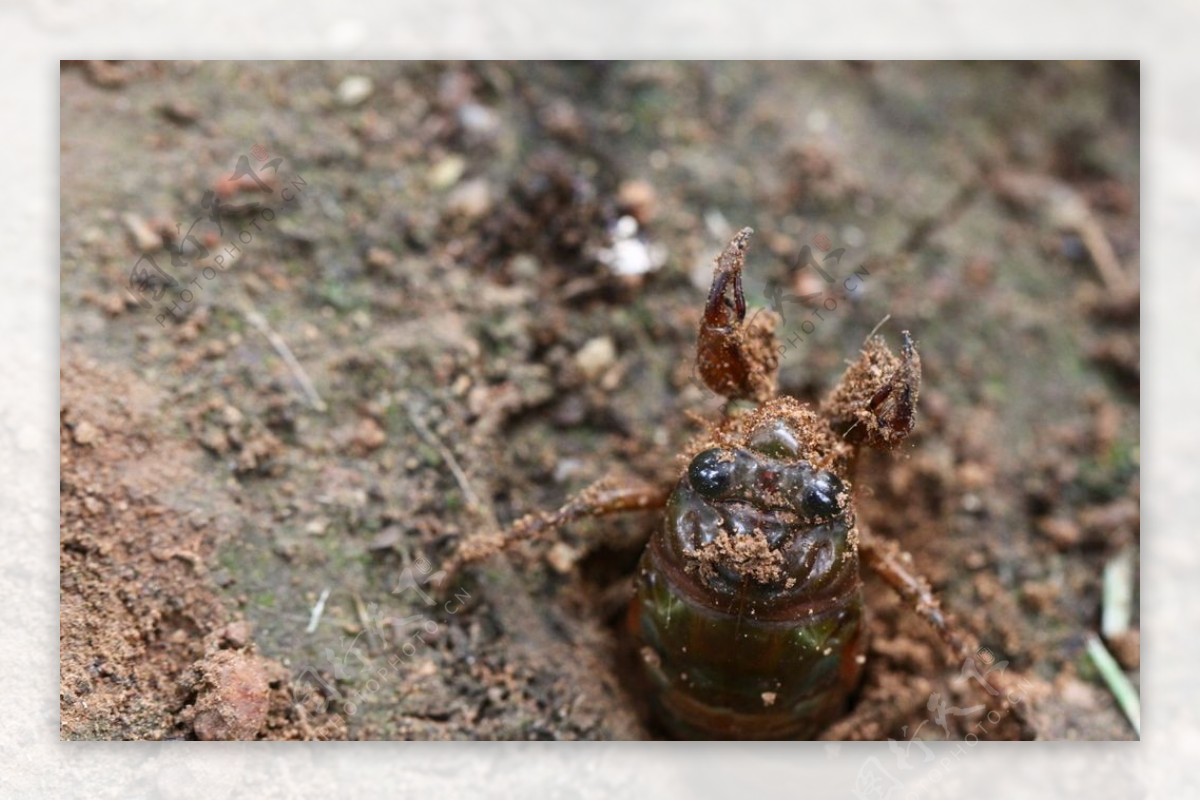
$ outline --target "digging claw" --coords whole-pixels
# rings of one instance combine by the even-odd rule
[[[858,360],[849,367],[840,382],[822,406],[846,441],[878,448],[892,449],[899,445],[914,428],[921,376],[920,358],[909,332],[903,331],[900,357],[892,353],[881,336],[873,336],[867,342]]]
[[[752,229],[747,227],[738,232],[719,257],[699,333],[696,366],[698,375],[711,390],[730,399],[748,399],[762,402],[774,396],[778,362],[774,333],[777,318],[769,312],[757,314],[745,325],[746,307],[742,281],[742,270]]]

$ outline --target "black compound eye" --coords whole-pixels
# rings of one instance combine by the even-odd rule
[[[734,469],[734,461],[731,454],[720,449],[710,449],[699,454],[694,458],[688,470],[688,479],[691,486],[695,491],[707,497],[713,498],[722,496],[729,489]]]
[[[832,517],[840,513],[844,509],[843,498],[845,491],[845,485],[838,477],[827,471],[818,471],[806,482],[802,496],[802,505],[807,514],[820,518]]]

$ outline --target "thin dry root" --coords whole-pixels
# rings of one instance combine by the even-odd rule
[[[754,315],[749,324],[745,324],[746,307],[741,275],[752,228],[742,228],[718,258],[710,291],[699,333],[696,364],[698,375],[711,390],[732,400],[744,398],[762,403],[775,395],[779,360],[774,333],[778,318],[772,312],[764,311]]]
[[[858,360],[849,367],[821,408],[838,432],[851,444],[891,449],[899,445],[914,428],[921,377],[920,358],[908,331],[903,331],[902,355],[898,357],[891,352],[882,336],[873,336],[868,339]]]

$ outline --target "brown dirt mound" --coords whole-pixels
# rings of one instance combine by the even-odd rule
[[[258,656],[245,621],[235,622],[216,594],[206,566],[226,528],[217,505],[227,500],[216,486],[195,493],[208,507],[190,509],[176,500],[181,489],[195,491],[202,478],[193,469],[196,453],[164,429],[160,416],[161,392],[131,375],[67,353],[61,370],[61,549],[60,562],[61,736],[66,739],[124,738],[289,739],[345,737],[341,718],[317,715],[311,718],[295,703],[288,672],[281,664]]]

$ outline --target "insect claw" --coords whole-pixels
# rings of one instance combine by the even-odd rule
[[[767,400],[774,395],[778,365],[778,356],[774,334],[776,319],[772,313],[758,313],[745,325],[746,307],[742,278],[742,270],[752,229],[747,227],[739,231],[718,258],[699,333],[696,363],[697,374],[712,391],[731,399]]]
[[[890,449],[900,444],[914,428],[921,376],[920,358],[909,331],[903,331],[900,357],[891,352],[882,336],[873,335],[869,337],[858,360],[849,367],[838,385],[823,404],[823,408],[843,437],[850,443]]]

